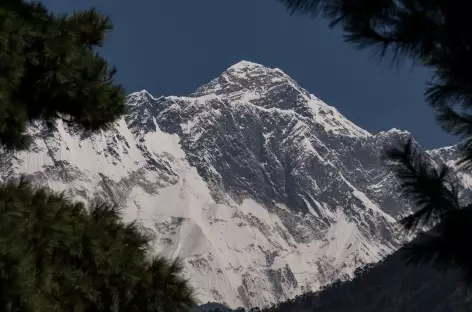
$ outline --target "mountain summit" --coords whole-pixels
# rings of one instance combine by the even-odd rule
[[[72,196],[81,200],[100,199],[123,206],[125,220],[138,219],[156,233],[155,251],[170,256],[181,256],[185,261],[186,273],[198,290],[201,302],[214,301],[233,307],[265,306],[317,288],[338,279],[350,278],[356,268],[366,263],[375,262],[397,249],[401,243],[394,226],[395,220],[411,211],[408,203],[399,198],[395,189],[396,182],[379,161],[379,152],[383,147],[409,137],[408,133],[395,130],[374,135],[356,126],[336,110],[305,90],[281,70],[268,68],[258,64],[243,61],[230,67],[219,76],[187,96],[154,97],[144,90],[128,95],[129,114],[108,131],[92,135],[82,134],[58,121],[55,131],[36,123],[29,128],[36,140],[29,152],[2,155],[0,174],[2,181],[25,172],[37,183],[46,184],[57,190],[70,190]],[[453,161],[454,153],[432,150],[431,154],[440,161]]]

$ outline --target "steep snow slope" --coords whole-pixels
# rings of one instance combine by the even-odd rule
[[[55,129],[48,129],[40,124],[31,125],[30,130],[35,137],[33,148],[28,152],[1,155],[0,179],[5,180],[22,173],[28,174],[39,184],[70,192],[72,196],[82,200],[99,199],[114,202],[125,207],[125,219],[130,220],[137,218],[156,232],[155,251],[185,258],[186,273],[197,288],[202,302],[215,301],[231,306],[265,306],[317,288],[338,278],[347,278],[362,264],[377,261],[398,248],[401,243],[394,228],[395,219],[410,211],[409,205],[396,195],[394,178],[384,170],[378,158],[381,147],[407,138],[410,134],[395,129],[373,135],[353,124],[337,111],[306,91],[279,69],[271,69],[258,64],[242,61],[186,97],[174,96],[155,98],[145,91],[137,92],[128,96],[129,113],[109,131],[87,135],[58,122]],[[448,153],[436,152],[447,162]]]

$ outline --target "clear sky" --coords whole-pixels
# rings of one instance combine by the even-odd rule
[[[145,89],[155,96],[166,95],[186,95],[223,72],[226,68],[243,59],[272,67],[278,67],[297,81],[303,87],[337,109],[357,125],[373,133],[394,128],[410,131],[423,146],[433,148],[453,144],[458,140],[446,134],[436,124],[431,108],[425,103],[423,93],[429,74],[424,68],[413,68],[407,65],[392,69],[388,62],[380,63],[371,59],[368,51],[358,51],[343,42],[340,30],[329,29],[325,20],[311,20],[305,17],[290,16],[276,0],[42,0],[51,9],[61,13],[93,6],[105,14],[110,15],[115,26],[102,52],[109,61],[118,68],[117,80],[122,83],[128,93]]]

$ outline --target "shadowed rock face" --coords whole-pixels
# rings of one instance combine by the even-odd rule
[[[411,206],[397,195],[395,180],[383,167],[379,159],[382,148],[410,137],[410,133],[394,130],[373,135],[351,123],[337,111],[306,91],[282,71],[243,61],[231,67],[218,77],[186,97],[165,97],[155,98],[145,91],[137,92],[128,96],[129,113],[109,131],[87,136],[58,122],[55,130],[48,130],[39,124],[31,125],[30,130],[37,140],[29,153],[3,154],[0,166],[0,178],[4,180],[22,173],[28,174],[38,183],[60,190],[68,190],[72,196],[84,200],[96,199],[123,205],[126,220],[139,219],[156,233],[156,252],[185,258],[187,274],[198,289],[203,302],[215,301],[232,306],[263,306],[292,297],[304,291],[317,288],[337,278],[349,278],[356,267],[365,263],[375,262],[398,248],[401,243],[393,226],[396,219],[411,211]],[[429,151],[438,162],[455,160],[455,151],[445,150]]]

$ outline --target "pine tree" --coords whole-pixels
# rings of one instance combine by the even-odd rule
[[[56,193],[44,187],[35,187],[25,179],[0,185],[0,311],[15,312],[69,311],[80,312],[118,312],[125,311],[184,312],[195,305],[194,293],[187,280],[182,278],[182,267],[178,261],[170,262],[161,258],[152,258],[150,252],[151,234],[136,222],[123,223],[118,207],[101,204],[87,205],[70,200],[63,193]],[[86,131],[105,129],[125,113],[124,92],[121,86],[113,81],[116,71],[96,52],[96,48],[103,45],[106,35],[112,28],[111,20],[92,9],[68,15],[56,15],[48,11],[42,3],[19,0],[4,0],[0,5],[0,145],[13,150],[27,148],[31,140],[27,132],[27,123],[42,122],[53,128],[57,119]]]
[[[113,28],[109,18],[101,15],[93,9],[68,15],[58,16],[48,11],[41,3],[18,0],[4,0],[0,6],[0,142],[8,148],[27,148],[29,140],[25,130],[29,121],[42,121],[51,125],[59,118],[70,124],[80,126],[85,130],[91,131],[104,128],[125,113],[124,94],[123,88],[112,81],[117,69],[110,69],[106,61],[94,50],[103,45],[107,32]]]
[[[427,101],[435,111],[439,123],[445,131],[461,136],[465,139],[461,145],[462,156],[454,171],[446,166],[437,167],[428,156],[424,154],[416,143],[411,140],[403,145],[386,151],[385,163],[392,169],[399,181],[402,193],[415,203],[418,209],[415,213],[403,219],[401,223],[407,231],[420,231],[419,237],[407,246],[409,252],[408,260],[414,263],[432,261],[444,268],[458,267],[462,269],[469,284],[472,284],[472,254],[468,249],[471,243],[472,215],[472,204],[460,196],[456,173],[460,170],[472,170],[472,35],[469,31],[472,21],[469,17],[470,5],[467,1],[425,0],[279,0],[290,12],[329,19],[331,27],[339,26],[343,29],[345,40],[360,49],[370,48],[375,56],[381,59],[388,57],[397,64],[405,58],[431,69],[433,75],[425,91]],[[422,233],[426,229],[432,229]]]
[[[193,290],[189,285],[188,280],[182,278],[181,273],[183,268],[182,263],[178,260],[170,261],[161,257],[154,257],[151,262],[147,266],[143,276],[139,281],[134,291],[140,295],[134,297],[130,304],[130,311],[141,311],[145,312],[158,311],[169,311],[182,312],[189,311],[195,304],[194,294]]]
[[[0,311],[38,312],[49,311],[105,312],[129,311],[170,312],[188,312],[195,304],[194,293],[188,282],[181,277],[182,268],[179,261],[169,261],[159,257],[150,259],[149,249],[152,236],[136,222],[126,223],[122,221],[120,210],[113,206],[103,205],[92,205],[88,208],[82,204],[71,201],[62,194],[53,192],[44,188],[35,188],[23,178],[18,182],[11,182],[0,188],[0,271]]]

